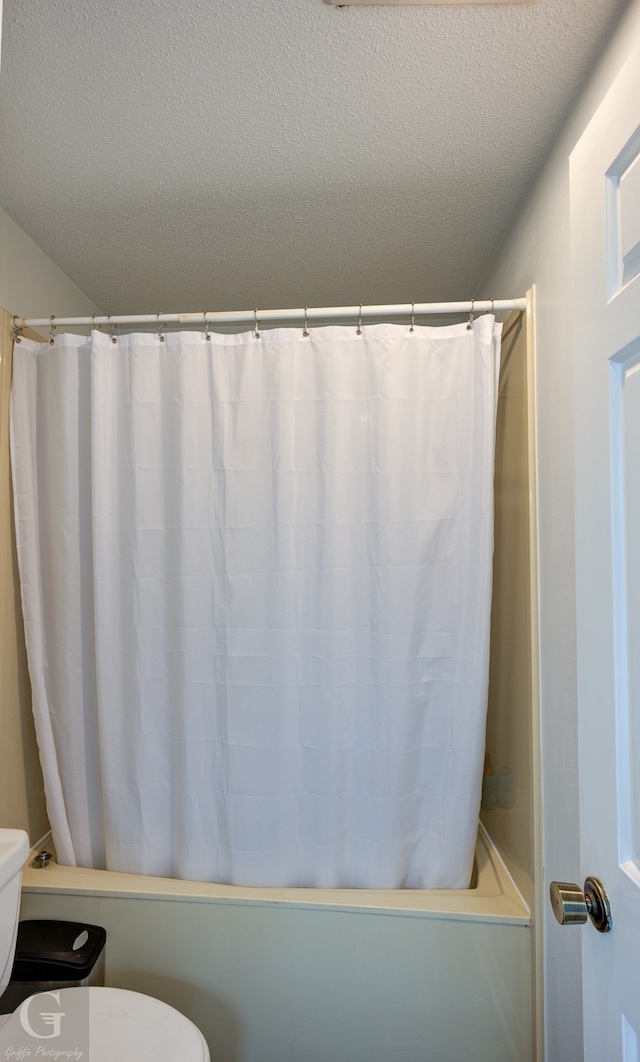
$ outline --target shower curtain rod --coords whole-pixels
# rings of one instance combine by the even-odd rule
[[[166,313],[131,315],[96,315],[81,317],[60,317],[30,318],[12,317],[14,329],[17,333],[27,327],[95,326],[100,325],[110,326],[144,324],[212,324],[244,323],[255,325],[284,320],[293,320],[307,322],[320,319],[357,318],[461,314],[465,313],[526,311],[528,302],[527,297],[502,300],[473,300],[462,302],[418,303],[383,305],[363,305],[315,308],[309,307],[296,309],[236,311],[232,312]]]

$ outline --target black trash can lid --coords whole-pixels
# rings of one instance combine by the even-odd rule
[[[82,980],[90,974],[103,949],[106,938],[106,931],[101,927],[76,922],[49,920],[26,920],[19,922],[12,979],[17,981]]]

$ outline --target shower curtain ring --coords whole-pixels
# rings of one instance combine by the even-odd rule
[[[494,303],[495,301],[492,297],[490,300],[491,304],[491,307],[485,311],[486,314],[490,314],[493,315],[494,313]]]
[[[109,329],[109,335],[112,343],[114,344],[117,342],[116,331],[116,327],[111,320],[112,314],[107,314]]]
[[[164,343],[165,339],[165,335],[161,327],[160,316],[161,318],[161,312],[157,312],[157,330],[156,334],[159,341]]]
[[[362,304],[359,305],[358,324],[356,333],[358,336],[362,335]]]
[[[204,339],[208,342],[211,338],[211,334],[209,330],[207,318],[207,310],[204,313],[204,326],[205,324],[204,333]]]
[[[18,316],[14,315],[12,318],[12,329],[13,339],[14,343],[19,344],[22,338],[21,320]]]
[[[467,326],[467,330],[472,330],[474,321],[473,311],[474,309],[474,304],[475,300],[471,298],[471,310],[469,314],[468,322]]]
[[[256,308],[254,310],[254,337],[257,339],[261,338],[261,334],[259,328],[259,324],[257,315],[259,310]]]
[[[55,319],[54,315],[51,315],[50,337],[49,340],[50,345],[54,345],[55,335],[55,331],[56,327],[54,323]]]
[[[306,305],[304,308],[304,314],[303,337],[308,337],[310,334],[308,328],[308,308]]]
[[[411,312],[410,327],[409,331],[412,333],[414,332],[415,322],[415,304],[413,301],[411,304]]]

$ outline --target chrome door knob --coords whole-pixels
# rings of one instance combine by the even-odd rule
[[[555,917],[561,925],[582,924],[586,922],[588,916],[598,932],[609,932],[612,927],[611,911],[607,895],[599,879],[592,877],[586,877],[583,892],[577,884],[553,881],[550,886],[550,898]]]

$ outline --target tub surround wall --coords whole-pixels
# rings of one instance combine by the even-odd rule
[[[481,819],[530,907],[534,906],[535,844],[533,787],[535,750],[539,742],[537,735],[537,624],[535,582],[535,463],[532,410],[533,347],[529,316],[514,314],[504,323],[496,430],[495,508],[495,531],[489,695],[487,719],[487,748],[497,780],[497,798],[494,810],[481,812]]]
[[[27,666],[18,575],[12,505],[8,426],[12,337],[10,315],[3,309],[0,313],[0,813],[2,826],[25,829],[34,842],[49,829],[45,805],[43,784],[31,708],[31,692]]]

